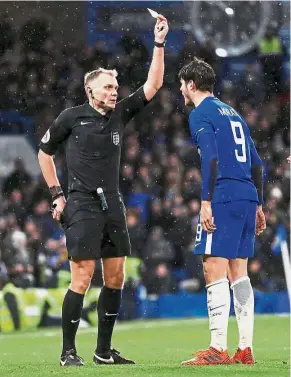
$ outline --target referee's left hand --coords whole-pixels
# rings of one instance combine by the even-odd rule
[[[167,19],[163,16],[159,14],[157,20],[154,31],[155,36],[155,40],[156,42],[160,42],[162,43],[164,41],[169,29]]]
[[[66,204],[66,201],[64,197],[60,197],[55,200],[54,199],[53,206],[52,215],[54,220],[60,221],[60,219]]]
[[[211,203],[210,201],[203,201],[202,200],[201,205],[200,222],[203,230],[209,232],[207,233],[212,233],[216,230],[216,226],[213,222],[212,210]]]

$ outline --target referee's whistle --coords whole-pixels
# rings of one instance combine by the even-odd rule
[[[106,199],[102,188],[100,187],[98,188],[97,189],[97,193],[101,201],[101,206],[103,211],[109,210],[108,209],[108,207]]]

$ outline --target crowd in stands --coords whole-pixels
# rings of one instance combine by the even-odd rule
[[[132,247],[132,258],[140,258],[139,279],[150,294],[176,292],[181,289],[198,292],[205,287],[200,257],[194,255],[193,250],[200,207],[201,176],[199,155],[192,145],[188,128],[187,113],[179,89],[177,73],[180,66],[197,54],[215,66],[216,72],[220,72],[223,62],[216,57],[212,50],[199,50],[189,35],[186,44],[178,56],[167,56],[164,85],[147,109],[132,120],[126,129],[121,165],[120,188],[127,207],[127,221]],[[84,72],[100,67],[117,68],[121,99],[140,87],[146,80],[151,54],[137,37],[126,36],[121,39],[114,53],[107,51],[102,40],[93,47],[82,48],[72,45],[57,49],[54,39],[48,35],[39,43],[15,40],[0,56],[0,71],[1,81],[0,102],[3,109],[14,110],[32,118],[39,140],[56,117],[65,108],[81,104],[86,101],[83,86]],[[219,81],[219,98],[237,109],[245,118],[264,164],[264,207],[267,223],[267,230],[256,239],[256,257],[249,262],[249,271],[253,287],[262,291],[273,291],[286,289],[280,247],[282,239],[289,239],[290,219],[289,203],[290,171],[286,158],[289,154],[290,137],[289,130],[289,94],[280,80],[279,67],[270,73],[277,82],[270,86],[270,79],[259,55],[257,62],[249,64],[245,72],[234,81],[225,77]],[[49,211],[51,202],[46,184],[40,175],[38,180],[34,180],[21,159],[16,159],[14,172],[2,180],[2,196],[0,207],[0,286],[9,281],[20,287],[56,287],[59,283],[59,271],[69,271],[64,234],[58,223],[53,220]],[[66,188],[66,168],[61,152],[55,159],[60,180]],[[92,285],[101,285],[100,265],[98,263]]]

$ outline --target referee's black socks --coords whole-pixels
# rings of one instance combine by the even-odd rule
[[[80,294],[68,289],[63,302],[62,311],[62,319],[63,341],[63,352],[71,349],[75,349],[75,339],[78,327],[80,322],[82,309],[83,307],[84,295]]]
[[[110,350],[111,346],[111,341],[114,325],[118,314],[120,309],[122,289],[113,289],[103,286],[99,298],[97,307],[98,317],[98,333],[96,353],[99,354],[106,354]]]

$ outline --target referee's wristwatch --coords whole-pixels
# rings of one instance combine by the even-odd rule
[[[166,43],[166,40],[162,41],[164,42],[160,42],[154,41],[154,46],[160,48],[161,48],[165,47]]]

